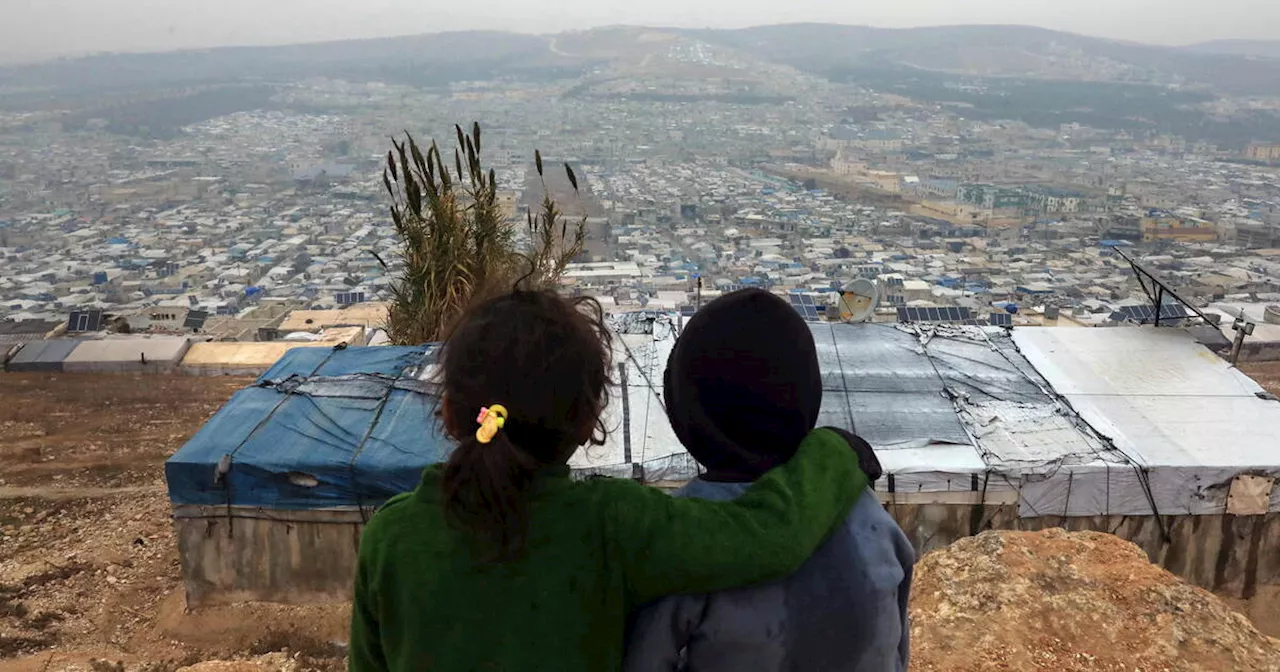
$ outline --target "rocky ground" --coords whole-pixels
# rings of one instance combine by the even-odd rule
[[[266,662],[285,660],[310,669],[340,669],[343,649],[332,642],[345,638],[346,613],[343,607],[289,607],[260,604],[187,613],[179,581],[179,568],[162,471],[163,462],[249,379],[163,376],[0,374],[0,541],[0,670],[127,670],[169,671],[213,658],[273,654]]]
[[[97,672],[269,672],[343,669],[347,611],[342,605],[305,607],[257,604],[186,611],[161,465],[247,379],[3,374],[0,378],[0,592],[0,672],[74,670]],[[914,671],[952,670],[1206,670],[1280,670],[1280,646],[1214,597],[1151,565],[1136,547],[1109,535],[1052,531],[1037,533],[987,533],[926,556],[919,564],[912,606]]]
[[[1136,545],[1107,534],[1092,532],[1070,533],[1054,529],[1034,533],[987,532],[925,556],[918,566],[912,599],[913,671],[980,670],[1133,671],[1280,671],[1280,642],[1259,633],[1245,617],[1233,611],[1214,595],[1187,583],[1151,563]]]
[[[1248,362],[1239,364],[1240,370],[1250,376],[1271,393],[1280,396],[1280,362]]]

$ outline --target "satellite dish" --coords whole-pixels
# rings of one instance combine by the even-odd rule
[[[841,320],[845,322],[862,322],[870,318],[878,304],[878,288],[875,282],[867,279],[857,279],[843,288],[839,304]]]

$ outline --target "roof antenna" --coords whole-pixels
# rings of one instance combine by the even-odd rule
[[[1213,324],[1212,320],[1202,311],[1190,302],[1184,299],[1151,272],[1118,247],[1111,248],[1130,264],[1141,286],[1148,297],[1154,304],[1154,326],[1159,327],[1162,317],[1161,313],[1164,305],[1164,298],[1166,294],[1193,312],[1207,324]],[[1164,319],[1171,321],[1182,319],[1171,315]],[[1149,287],[1148,282],[1155,288]]]
[[[843,322],[852,323],[864,322],[870,318],[878,305],[879,297],[879,289],[875,282],[864,278],[859,278],[850,283],[843,288],[839,302],[839,308],[840,318]]]
[[[1235,334],[1229,360],[1230,363],[1233,367],[1237,365],[1241,350],[1246,336],[1252,335],[1256,326],[1254,322],[1248,320],[1242,307],[1239,315],[1234,321],[1232,327]]]

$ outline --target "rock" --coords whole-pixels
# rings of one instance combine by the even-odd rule
[[[1152,563],[1138,546],[1107,534],[1092,532],[1068,533],[1058,528],[1039,532],[985,532],[924,556],[917,565],[912,597],[912,670],[916,672],[1000,669],[1051,669],[1066,672],[1093,670],[1280,670],[1280,643],[1259,633],[1250,623],[1209,592],[1192,586]]]
[[[277,652],[263,655],[251,660],[237,661],[212,660],[181,668],[176,672],[299,672],[301,668],[299,664],[285,653]]]

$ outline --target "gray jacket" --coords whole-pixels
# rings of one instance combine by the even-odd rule
[[[844,522],[796,573],[779,581],[712,594],[669,597],[643,608],[633,620],[627,646],[624,672],[688,671],[697,672],[787,671],[792,672],[905,672],[909,650],[908,599],[915,554],[907,538],[868,488]],[[728,501],[744,493],[750,484],[709,482],[697,479],[677,492],[676,496]]]

